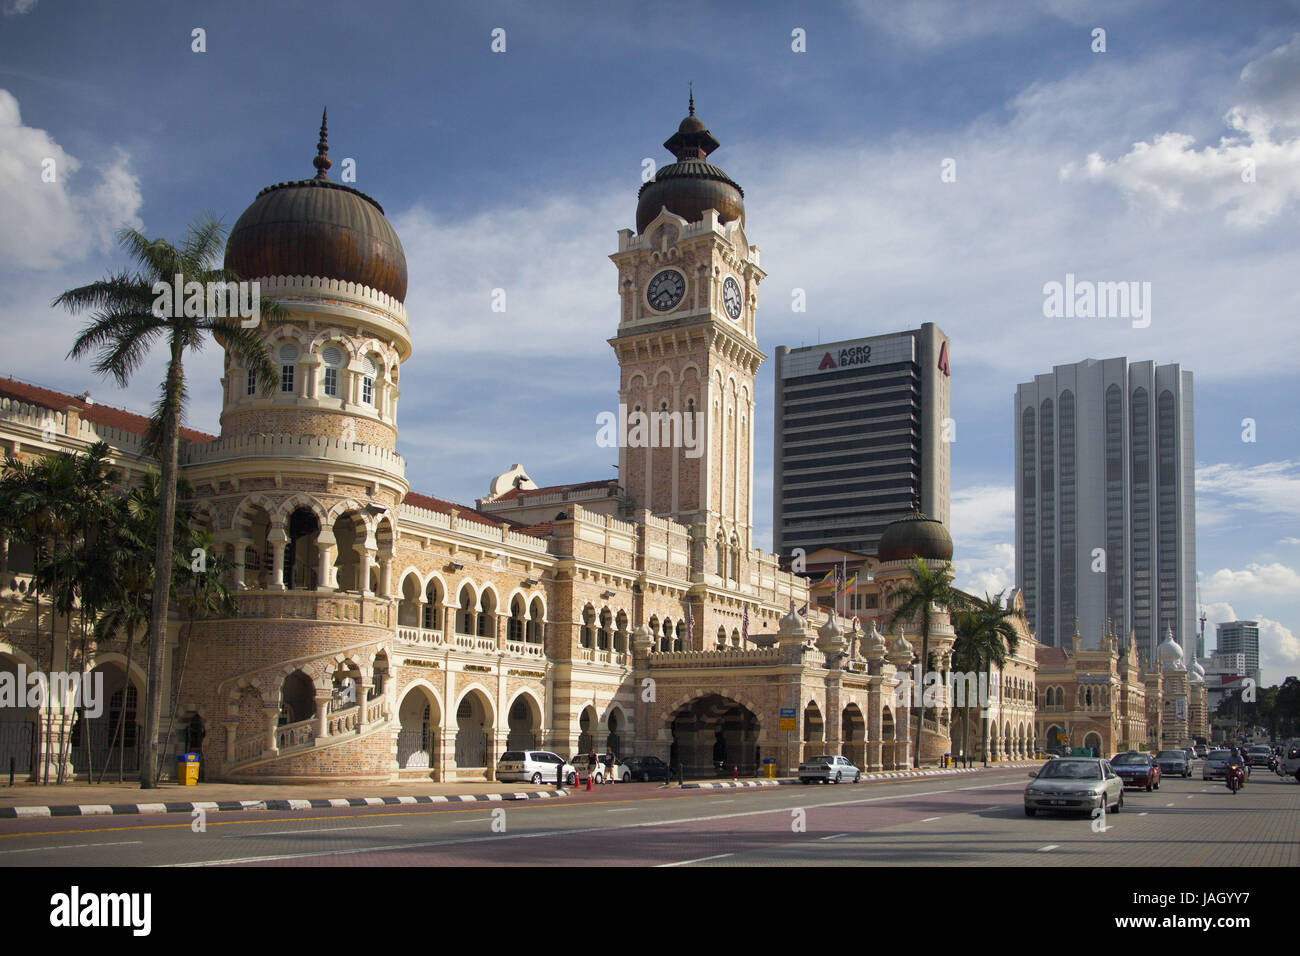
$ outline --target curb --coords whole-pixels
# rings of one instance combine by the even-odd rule
[[[535,791],[485,794],[394,796],[361,798],[305,799],[278,799],[254,801],[170,802],[161,803],[29,806],[0,808],[0,819],[110,815],[134,815],[168,813],[192,813],[196,810],[211,811],[239,811],[268,810],[279,811],[426,804],[516,801],[556,798],[569,795],[569,791],[561,789],[556,791]]]
[[[1022,765],[1008,764],[1003,767],[954,768],[926,770],[892,771],[862,774],[861,782],[885,780],[897,780],[979,773],[997,769],[1018,769],[1022,766],[1033,766],[1027,763]],[[769,780],[731,781],[684,783],[680,785],[680,789],[721,789],[752,788],[797,785],[801,782],[795,777]]]

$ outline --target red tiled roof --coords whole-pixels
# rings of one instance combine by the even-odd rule
[[[93,424],[114,428],[140,435],[146,433],[149,417],[109,406],[88,402],[80,397],[68,395],[6,377],[0,377],[0,398],[7,398],[47,408],[53,411],[64,412],[70,404],[78,409],[80,418]],[[182,427],[181,437],[192,444],[213,441],[217,436]]]
[[[541,538],[548,537],[553,534],[553,524],[550,520],[542,523],[517,529],[519,533]]]
[[[1067,663],[1068,658],[1063,648],[1042,645],[1038,645],[1035,649],[1036,658],[1039,665],[1054,665],[1063,666]]]
[[[497,528],[504,523],[511,526],[511,530],[521,530],[521,523],[503,516],[486,514],[464,505],[410,491],[404,498],[404,503],[417,507],[446,514],[455,509],[459,517]]]
[[[606,488],[616,483],[617,479],[613,478],[600,480],[557,485],[529,489],[513,488],[494,500],[499,501],[511,500],[538,495]]]

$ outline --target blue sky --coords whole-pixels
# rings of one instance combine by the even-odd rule
[[[676,3],[65,3],[0,0],[0,323],[10,348],[1,372],[143,411],[160,379],[161,356],[123,393],[63,358],[79,322],[48,307],[55,294],[118,265],[111,235],[125,223],[171,239],[202,209],[232,222],[265,184],[309,176],[321,106],[329,106],[331,158],[356,160],[357,186],[381,202],[406,246],[414,354],[402,372],[401,445],[414,489],[469,502],[514,461],[543,485],[612,475],[613,456],[595,445],[595,414],[615,405],[614,327],[616,230],[632,226],[643,159],[671,160],[660,145],[684,114],[687,82],[694,81],[698,111],[723,146],[712,158],[746,189],[747,234],[764,249],[758,327],[762,349],[875,334],[935,320],[952,338],[954,532],[960,584],[983,591],[1012,583],[1012,397],[1018,381],[1085,357],[1178,362],[1195,373],[1199,577],[1210,620],[1261,619],[1266,681],[1300,671],[1300,414],[1296,402],[1300,256],[1300,7],[1296,2],[1218,3],[1044,0],[829,2],[791,12],[788,4]],[[1065,277],[1152,282],[1153,321],[1044,319],[1042,286]],[[758,543],[770,547],[771,362],[759,373]],[[218,358],[212,351],[191,361],[192,426],[216,431]],[[40,183],[40,162],[53,156],[59,182]],[[490,312],[491,289],[506,289],[507,312]],[[506,52],[490,52],[492,29],[506,30]],[[1242,418],[1256,419],[1257,441],[1242,442]],[[206,53],[191,52],[193,28],[206,30]],[[956,160],[956,182],[940,182],[940,163]],[[791,311],[793,289],[805,290],[808,312]],[[792,50],[793,30],[805,31],[806,52]],[[1105,30],[1106,51],[1092,51],[1096,27]]]

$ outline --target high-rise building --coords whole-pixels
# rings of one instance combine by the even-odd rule
[[[918,329],[793,349],[783,346],[776,349],[774,432],[774,550],[788,561],[793,547],[810,552],[824,546],[874,555],[883,528],[911,511],[917,500],[923,513],[946,524],[950,515],[950,435],[944,435],[944,422],[950,415],[948,338],[933,322]]]
[[[1078,619],[1078,631],[1092,639],[1110,629],[1123,637],[1131,632],[1150,661],[1166,630],[1172,628],[1177,644],[1193,652],[1196,632],[1193,393],[1192,374],[1175,364],[1132,363],[1122,357],[1060,366],[1018,387],[1015,399],[1016,584],[1024,590],[1032,624],[1041,643],[1060,647]]]
[[[1259,627],[1257,621],[1235,621],[1218,623],[1215,656],[1244,655],[1245,670],[1241,673],[1255,680],[1257,687],[1261,682],[1259,647]]]

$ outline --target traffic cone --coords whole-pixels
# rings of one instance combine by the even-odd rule
[[[593,791],[593,775],[590,771],[587,780],[586,791],[591,792]]]

